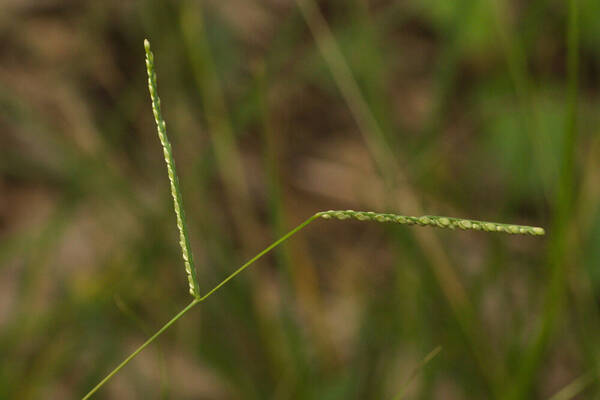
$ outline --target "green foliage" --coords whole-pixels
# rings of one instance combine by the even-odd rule
[[[0,61],[0,325],[0,399],[76,398],[93,386],[186,303],[194,303],[256,253],[318,210],[342,210],[265,254],[256,270],[229,278],[222,291],[173,324],[97,393],[98,398],[189,398],[257,400],[390,399],[402,389],[406,399],[465,398],[547,400],[556,392],[558,398],[599,398],[600,333],[600,241],[599,140],[600,3],[596,0],[578,0],[578,22],[574,24],[573,2],[297,0],[310,8],[276,2],[235,2],[235,8],[216,2],[152,0],[107,2],[70,2],[48,9],[46,2],[8,2],[0,22],[6,43]],[[150,36],[161,83],[160,95],[185,206],[187,234],[196,266],[182,280],[179,237],[155,136],[140,51],[145,34]],[[445,224],[447,220],[417,217],[431,212],[545,226],[548,240],[454,231],[469,225],[449,218],[447,229],[421,229]],[[353,222],[344,209],[407,213],[416,216],[382,224]],[[402,385],[426,353],[440,344],[445,350],[408,385]],[[191,276],[197,292],[189,299],[187,278]],[[372,214],[363,211],[355,216],[368,221]]]

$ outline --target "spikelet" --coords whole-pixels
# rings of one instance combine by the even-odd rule
[[[162,116],[160,98],[158,97],[156,75],[154,65],[154,56],[151,51],[149,42],[146,38],[144,42],[146,57],[146,64],[148,76],[148,85],[152,103],[152,108],[157,127],[158,135],[163,148],[164,156],[167,168],[177,225],[179,232],[179,240],[189,285],[189,291],[194,297],[199,298],[199,287],[188,236],[182,199],[171,146],[166,133],[166,124]]]
[[[526,226],[474,220],[439,216],[423,216],[417,217],[383,213],[378,213],[367,211],[341,210],[332,210],[316,213],[315,216],[326,219],[333,218],[343,220],[351,218],[363,221],[388,222],[410,225],[428,226],[451,229],[473,230],[491,232],[501,232],[511,234],[522,234],[536,236],[540,236],[545,234],[545,229],[538,227]]]

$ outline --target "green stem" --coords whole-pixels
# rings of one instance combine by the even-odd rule
[[[262,257],[306,226],[319,217],[319,214],[315,214],[266,248],[239,268],[211,290],[203,296],[196,298],[169,321],[145,342],[140,346],[124,360],[90,391],[81,400],[87,400],[117,373],[121,369],[126,365],[165,331],[174,323],[197,304],[205,300],[248,267]]]
[[[401,389],[394,398],[393,400],[400,400],[404,398],[404,395],[409,386],[412,382],[430,361],[434,358],[441,352],[442,348],[441,346],[437,346],[436,348],[426,355],[424,359],[419,363],[406,380],[402,386]]]
[[[205,300],[259,259],[302,229],[318,218],[330,219],[334,218],[343,220],[349,218],[354,218],[361,221],[392,222],[403,224],[431,225],[443,228],[480,229],[486,231],[503,231],[509,233],[521,233],[533,235],[544,235],[543,229],[535,227],[511,225],[487,222],[435,216],[429,216],[417,217],[348,210],[331,210],[318,212],[277,240],[240,267],[202,297],[197,297],[187,306],[130,355],[90,391],[82,400],[88,399],[115,374],[176,321],[197,304]],[[473,225],[482,226],[477,228]],[[486,224],[490,224],[489,229]]]
[[[192,308],[201,301],[199,299],[195,299],[190,303],[146,341],[125,359],[91,390],[81,399],[84,400],[88,400],[96,392],[122,368],[127,364],[136,356],[156,339],[174,323]]]
[[[567,301],[567,267],[569,263],[568,230],[573,208],[573,193],[575,193],[575,161],[577,134],[577,109],[579,80],[578,76],[579,62],[579,21],[578,0],[568,0],[568,17],[566,37],[567,49],[567,57],[566,62],[568,79],[567,86],[567,118],[563,137],[562,150],[562,159],[555,196],[555,208],[553,218],[553,233],[551,237],[548,253],[548,262],[551,268],[551,274],[545,290],[544,308],[536,336],[526,351],[520,363],[520,370],[512,385],[510,394],[506,397],[510,400],[518,400],[531,397],[530,393],[536,378],[536,374],[547,350],[548,343],[556,327],[556,323],[562,315]]]
[[[300,230],[305,227],[309,224],[314,220],[319,217],[319,214],[315,214],[292,230],[286,234],[259,253],[254,257],[230,275],[224,280],[206,294],[199,299],[199,301],[203,301],[223,286],[229,281],[239,274],[248,267],[266,254],[289,238]]]

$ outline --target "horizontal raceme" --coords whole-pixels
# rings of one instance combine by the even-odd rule
[[[328,219],[334,218],[339,220],[343,220],[352,218],[361,221],[368,221],[396,223],[410,225],[427,226],[451,229],[471,230],[489,232],[501,232],[511,234],[520,234],[536,236],[545,235],[544,228],[528,226],[475,220],[442,216],[408,216],[386,213],[378,213],[370,211],[338,210],[330,210],[317,213],[316,216],[321,218]]]

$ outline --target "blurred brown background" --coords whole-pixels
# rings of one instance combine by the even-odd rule
[[[159,91],[177,164],[202,290],[207,291],[273,241],[318,210],[351,208],[413,215],[434,214],[543,226],[549,234],[538,238],[354,222],[317,221],[188,314],[99,391],[95,398],[186,399],[598,399],[600,256],[600,142],[599,138],[600,4],[597,0],[546,1],[480,0],[328,0],[114,1],[2,0],[0,8],[0,399],[80,398],[125,357],[189,301],[165,167],[155,129],[146,82],[143,41],[148,36],[155,52]],[[421,360],[439,345],[443,351],[420,369]]]

